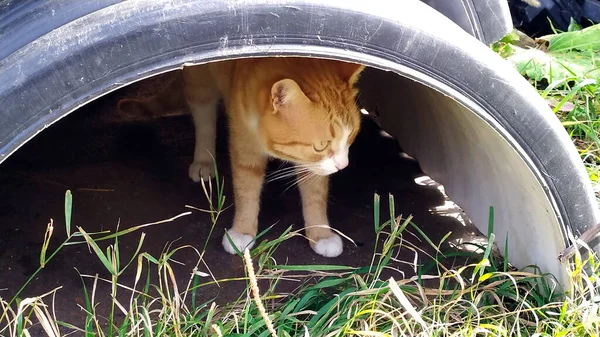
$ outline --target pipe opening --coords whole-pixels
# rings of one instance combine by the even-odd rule
[[[404,238],[412,246],[399,249],[396,256],[398,270],[408,277],[415,275],[415,266],[432,266],[432,257],[441,257],[440,252],[477,251],[486,238],[490,206],[495,208],[494,230],[499,246],[494,251],[503,253],[505,239],[509,244],[509,261],[519,266],[537,262],[546,271],[556,272],[560,266],[551,258],[555,248],[564,243],[556,222],[556,218],[541,186],[519,155],[497,130],[470,110],[439,91],[391,72],[368,68],[361,77],[359,105],[363,126],[350,150],[348,167],[332,176],[328,206],[330,224],[353,240],[344,242],[344,253],[338,258],[328,259],[314,253],[304,238],[295,237],[282,244],[274,256],[278,261],[296,264],[314,264],[369,265],[375,245],[373,193],[380,194],[382,222],[390,218],[388,196],[394,195],[395,216],[413,216],[413,223],[428,236],[426,240],[415,227],[407,226]],[[134,97],[153,97],[181,79],[181,71],[177,70],[134,83],[86,105],[35,137],[0,167],[0,177],[4,187],[0,192],[5,210],[1,214],[3,236],[9,244],[0,255],[1,263],[21,272],[5,286],[16,290],[35,263],[39,241],[48,219],[54,217],[58,232],[65,189],[72,189],[74,197],[73,223],[89,231],[114,230],[119,222],[120,228],[170,217],[185,210],[184,205],[207,208],[200,185],[193,183],[187,175],[194,148],[194,126],[184,102],[175,100],[157,116],[142,110],[118,111],[119,100]],[[289,227],[302,229],[302,213],[299,196],[291,180],[279,180],[265,185],[262,196],[259,232],[274,224],[264,238],[273,240]],[[195,212],[171,224],[148,227],[146,247],[151,252],[159,252],[167,241],[200,247],[210,232],[210,216],[201,212]],[[213,271],[218,279],[243,272],[239,260],[224,252],[220,242],[225,229],[231,226],[233,212],[230,207],[219,219],[205,259],[216,266]],[[227,122],[221,108],[218,123],[216,157],[218,168],[224,181],[227,205],[233,201],[229,158],[227,154]],[[73,254],[65,254],[60,266],[78,266],[90,256],[86,249],[74,248]],[[137,238],[123,239],[125,253],[134,251]],[[58,277],[65,271],[59,266],[45,271]],[[281,169],[281,162],[274,161],[269,164],[269,173]],[[455,257],[445,262],[461,266],[466,260]],[[93,272],[95,266],[88,265],[79,272]],[[237,295],[243,285],[236,285],[230,293]],[[34,283],[30,293],[40,293]],[[220,291],[215,288],[210,297]]]

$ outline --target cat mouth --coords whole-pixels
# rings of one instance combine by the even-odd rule
[[[348,165],[348,161],[347,157],[338,156],[334,156],[323,160],[318,163],[315,168],[315,173],[320,175],[327,176],[342,170]]]
[[[334,166],[328,165],[320,165],[310,170],[312,173],[321,176],[327,176],[335,173],[340,171],[342,171]]]
[[[311,170],[311,174],[312,173],[316,175],[322,176],[326,176],[330,175],[339,171],[339,170],[336,169],[335,171],[327,171],[320,169],[313,169],[315,170]]]

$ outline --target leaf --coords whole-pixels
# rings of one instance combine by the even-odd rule
[[[575,107],[575,105],[571,102],[566,102],[561,106],[559,106],[559,102],[557,100],[553,99],[547,99],[546,101],[549,106],[554,109],[558,107],[558,111],[563,112],[572,112]]]
[[[80,227],[78,227],[79,231],[83,236],[88,245],[90,246],[104,266],[112,275],[117,275],[117,271],[114,269],[112,264],[110,260],[110,254],[104,255],[104,254],[96,242]]]
[[[550,82],[558,82],[562,81],[566,82],[570,78],[585,78],[596,79],[600,78],[600,68],[596,63],[596,59],[600,58],[599,54],[589,51],[551,52],[547,52],[537,49],[525,49],[515,46],[507,45],[511,50],[506,59],[512,63],[521,74],[532,80],[539,81],[544,79]]]
[[[397,284],[393,277],[388,280],[388,284],[392,292],[396,297],[407,312],[422,326],[423,330],[427,330],[427,325],[415,308],[404,294],[401,289]]]
[[[512,31],[503,37],[500,41],[501,42],[514,44],[516,42],[520,40],[519,36],[516,30],[514,28]]]
[[[65,222],[67,238],[71,235],[71,225],[72,205],[72,194],[70,190],[67,190],[65,194]]]
[[[40,256],[40,268],[44,268],[47,261],[46,259],[46,255],[47,251],[53,231],[53,219],[51,218],[49,223],[47,225],[47,229],[45,233]]]
[[[481,275],[478,280],[479,283],[483,282],[487,280],[495,274],[493,273],[486,273],[482,275]]]
[[[297,271],[313,271],[311,272],[320,271],[340,271],[344,270],[351,271],[357,268],[349,266],[333,265],[274,265],[274,269],[284,270]]]
[[[575,18],[570,18],[570,22],[567,30],[568,32],[579,31],[582,29],[580,25],[573,19]]]
[[[374,218],[375,232],[378,233],[380,229],[380,197],[376,192],[374,195]]]
[[[331,279],[322,281],[311,287],[313,289],[332,288],[347,281],[349,279],[347,278],[343,278],[339,279]]]
[[[563,98],[553,110],[555,113],[559,111],[563,105],[567,103],[572,98],[582,89],[589,85],[593,85],[597,82],[596,81],[591,79],[584,79],[575,85]]]
[[[488,237],[495,232],[494,231],[494,219],[495,221],[494,210],[495,210],[493,206],[490,206],[489,208],[488,221]]]
[[[548,42],[549,44],[547,50],[556,52],[559,51],[569,51],[573,50],[586,51],[592,50],[593,51],[600,51],[600,25],[594,25],[581,30],[571,31],[543,36],[535,40],[538,42]]]

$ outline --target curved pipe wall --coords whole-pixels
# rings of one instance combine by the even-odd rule
[[[496,208],[496,232],[501,249],[507,234],[511,261],[518,266],[535,264],[565,280],[564,272],[555,257],[567,242],[565,233],[569,230],[579,234],[600,219],[589,181],[575,149],[565,131],[545,103],[522,77],[484,45],[432,8],[418,1],[393,2],[384,0],[360,1],[273,1],[231,2],[198,0],[166,1],[127,1],[105,7],[65,24],[18,48],[0,62],[0,160],[4,160],[28,140],[57,120],[93,99],[135,81],[181,67],[186,63],[200,63],[239,57],[290,55],[320,57],[359,62],[378,69],[365,74],[362,84],[366,105],[378,105],[384,128],[397,137],[402,147],[419,160],[424,171],[446,186],[446,191],[470,216],[485,234],[489,205]],[[424,26],[422,17],[432,24]]]

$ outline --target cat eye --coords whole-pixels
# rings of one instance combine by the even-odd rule
[[[321,152],[328,148],[329,144],[330,146],[330,141],[318,141],[314,143],[313,144],[313,149],[317,152]]]

